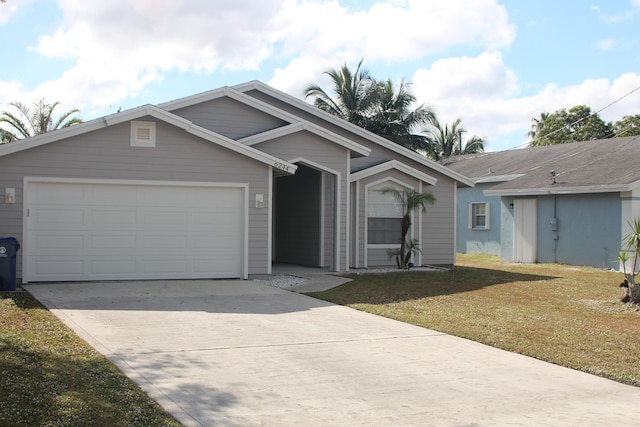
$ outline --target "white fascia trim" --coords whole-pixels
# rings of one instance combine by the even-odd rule
[[[147,116],[151,116],[184,129],[190,122],[178,116],[166,112],[152,105],[144,105],[133,109],[78,124],[65,128],[49,132],[29,138],[7,144],[0,145],[0,157],[6,155],[33,148],[64,139],[69,138],[100,129],[113,125],[138,119]]]
[[[346,212],[345,217],[345,271],[349,271],[351,262],[350,258],[351,252],[350,234],[351,232],[351,183],[347,178],[346,187],[346,192],[345,196],[346,204],[345,208]],[[348,152],[346,158],[347,166],[346,170],[349,171],[351,167],[351,159]]]
[[[427,166],[453,179],[470,187],[474,186],[473,180],[446,167],[426,157],[372,133],[351,123],[341,119],[315,107],[308,103],[302,100],[275,89],[259,81],[252,81],[246,83],[234,86],[233,88],[241,92],[246,92],[252,90],[257,90],[300,109],[358,135],[366,139],[376,143],[386,148]]]
[[[59,183],[84,184],[128,185],[149,186],[195,187],[210,188],[222,187],[233,188],[245,188],[248,184],[241,182],[219,182],[197,181],[181,181],[159,180],[120,179],[91,178],[91,177],[81,178],[49,177],[25,176],[23,180],[25,184],[36,183]]]
[[[324,165],[307,159],[303,157],[293,158],[287,161],[292,164],[298,163],[302,163],[313,168],[335,175],[340,175],[340,172],[334,169],[332,169]]]
[[[640,189],[640,181],[636,181],[628,184],[629,190],[627,191],[633,191],[638,189],[639,187]]]
[[[244,145],[194,124],[190,121],[152,105],[146,105],[136,108],[58,130],[50,132],[30,138],[0,146],[0,157],[6,155],[36,147],[67,138],[76,136],[110,126],[149,116],[182,129],[198,137],[271,166],[277,169],[291,174],[295,173],[297,166],[258,150]]]
[[[371,167],[355,173],[351,174],[350,178],[350,182],[357,181],[389,170],[394,169],[416,178],[431,185],[435,185],[437,183],[437,179],[429,175],[419,171],[397,160],[392,160],[387,162]]]
[[[311,123],[307,122],[297,122],[283,127],[271,130],[258,134],[243,138],[237,141],[245,145],[251,146],[277,138],[299,132],[306,131],[335,143],[351,151],[366,157],[370,155],[371,150],[363,146]]]
[[[292,123],[279,128],[273,129],[260,133],[239,139],[236,141],[242,144],[247,146],[251,146],[265,142],[276,138],[281,137],[302,131],[304,128],[304,124],[299,122],[297,123]]]
[[[474,181],[476,184],[480,183],[484,183],[503,182],[510,181],[517,178],[524,176],[524,174],[513,174],[509,175],[501,175],[482,177],[478,178],[474,178]]]
[[[615,184],[613,185],[599,185],[580,187],[561,187],[538,189],[539,188],[525,189],[485,190],[483,193],[487,196],[524,196],[547,195],[576,194],[602,193],[619,192],[629,191],[629,184]]]
[[[13,142],[0,145],[0,157],[29,149],[44,145],[53,142],[85,133],[103,128],[107,126],[107,125],[102,118],[78,124],[65,128],[49,132],[29,138]]]
[[[246,146],[231,139],[215,133],[192,123],[186,131],[196,136],[248,157],[266,164],[286,173],[294,174],[298,167],[291,163],[253,148]]]

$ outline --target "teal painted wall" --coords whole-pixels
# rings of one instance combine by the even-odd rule
[[[573,265],[585,265],[601,268],[618,268],[617,254],[621,246],[621,199],[619,193],[603,193],[599,194],[542,196],[538,200],[538,262],[555,262]],[[552,231],[549,222],[553,217],[557,218],[557,232]]]
[[[537,260],[541,263],[559,263],[573,265],[582,265],[609,269],[618,267],[617,254],[621,247],[622,203],[619,193],[591,193],[593,194],[530,196],[525,198],[537,198]],[[462,253],[482,253],[499,255],[503,261],[513,262],[513,205],[514,197],[485,197],[483,191],[492,188],[493,184],[478,184],[473,188],[462,188],[458,190],[457,211],[457,252]],[[470,230],[468,226],[469,216],[469,204],[474,202],[488,202],[490,206],[490,230]],[[557,230],[552,230],[550,224],[552,218],[557,218]]]
[[[500,255],[500,222],[501,202],[499,197],[494,196],[488,197],[483,194],[483,191],[491,187],[494,183],[490,184],[478,184],[473,188],[460,188],[457,193],[456,242],[456,250],[460,253],[478,253]],[[489,229],[485,230],[469,229],[469,204],[478,202],[484,202],[489,203]]]

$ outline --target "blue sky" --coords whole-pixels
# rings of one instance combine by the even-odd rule
[[[583,103],[597,111],[618,100],[599,114],[607,122],[640,113],[640,80],[640,0],[564,0],[560,1],[480,0],[368,0],[268,0],[112,0],[104,3],[74,0],[8,0],[0,5],[0,33],[5,61],[0,72],[0,106],[18,100],[27,103],[41,97],[62,102],[61,111],[78,107],[84,120],[149,103],[159,103],[228,85],[258,79],[299,98],[307,83],[327,84],[323,71],[346,63],[355,66],[361,57],[374,78],[410,81],[420,102],[434,107],[442,123],[449,123],[459,117],[470,134],[486,137],[488,150],[501,150],[523,146],[533,117]]]

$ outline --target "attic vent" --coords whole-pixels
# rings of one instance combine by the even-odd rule
[[[155,135],[156,136],[155,128],[156,124],[155,122],[137,121],[131,121],[131,146],[136,147],[156,147]]]

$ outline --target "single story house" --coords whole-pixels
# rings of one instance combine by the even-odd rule
[[[240,278],[270,273],[274,262],[305,265],[338,271],[392,264],[386,250],[398,246],[400,215],[396,201],[381,190],[388,187],[432,192],[438,201],[425,212],[415,212],[410,236],[420,241],[421,251],[413,262],[417,264],[452,264],[455,260],[455,201],[457,187],[474,185],[469,178],[411,151],[328,114],[299,99],[256,81],[231,87],[225,87],[158,105],[146,105],[24,140],[0,146],[0,181],[5,200],[0,205],[0,236],[15,236],[22,245],[17,260],[17,277],[23,282],[145,279]]]
[[[640,136],[598,140],[453,157],[443,162],[447,167],[474,179],[475,187],[458,188],[457,235],[457,248],[460,253],[484,253],[500,255],[502,260],[517,262],[550,262],[618,269],[617,255],[622,248],[622,240],[630,231],[628,222],[640,214]]]

